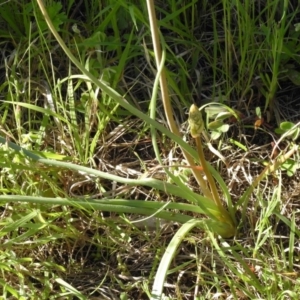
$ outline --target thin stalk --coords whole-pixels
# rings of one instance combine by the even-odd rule
[[[168,91],[168,87],[166,77],[165,70],[166,69],[162,68],[160,78],[160,83],[162,99],[165,113],[168,125],[172,133],[177,134],[175,135],[180,136],[180,133],[177,126],[173,116],[173,112]],[[155,55],[156,64],[158,69],[160,68],[162,55],[161,50],[159,39],[158,28],[153,0],[147,0],[147,4],[149,17],[150,26],[152,38]],[[211,199],[213,198],[211,193],[207,186],[205,181],[200,173],[193,169],[191,169],[194,176],[202,190],[203,194],[208,198]],[[181,148],[184,156],[190,166],[196,166],[196,165],[191,155]]]
[[[195,139],[200,162],[204,172],[207,178],[207,182],[208,181],[215,204],[220,207],[223,207],[217,189],[214,178],[212,176],[208,168],[207,163],[205,159],[202,144],[201,139],[199,136],[195,138]]]
[[[102,81],[97,78],[82,65],[76,58],[72,53],[58,33],[55,28],[45,8],[42,0],[37,0],[37,2],[50,30],[59,44],[66,54],[67,56],[73,63],[84,75],[77,75],[76,78],[77,78],[89,81],[99,88],[112,99],[124,108],[134,115],[143,120],[148,124],[153,126],[160,131],[173,140],[182,147],[185,147],[192,157],[197,157],[196,151],[191,147],[179,136],[173,133],[167,128],[151,118],[140,110],[136,108],[127,102],[125,98],[123,97],[112,88]],[[49,115],[54,116],[51,110],[46,110],[36,106],[21,102],[17,104],[29,108],[37,110],[42,112],[47,112]],[[55,116],[64,122],[68,123],[69,122],[59,115],[56,114]]]
[[[190,128],[190,134],[196,141],[197,148],[198,152],[198,157],[202,165],[202,168],[207,177],[213,197],[211,199],[215,204],[218,208],[221,214],[219,220],[228,223],[234,229],[234,223],[232,219],[227,211],[223,206],[220,199],[214,179],[211,174],[209,167],[205,159],[201,140],[201,136],[204,132],[204,124],[201,111],[199,111],[198,107],[194,104],[192,104],[189,111],[189,116],[188,121]]]
[[[256,177],[254,181],[245,192],[239,201],[237,202],[236,207],[237,207],[242,204],[243,204],[243,216],[245,215],[245,211],[247,206],[249,196],[263,179],[268,175],[275,171],[276,170],[289,158],[299,149],[299,146],[295,145],[294,145],[291,150],[290,150],[286,153],[277,159],[273,164],[269,164],[260,174],[258,177]]]
[[[299,147],[298,145],[294,145],[291,150],[290,150],[286,153],[277,159],[273,164],[269,164],[260,174],[254,181],[251,186],[251,193],[254,189],[264,177],[273,172],[277,169],[289,158],[297,151]]]

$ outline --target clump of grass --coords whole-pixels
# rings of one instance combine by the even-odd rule
[[[1,107],[2,145],[1,196],[5,209],[3,213],[3,235],[7,248],[1,252],[5,261],[2,270],[7,283],[2,285],[3,296],[42,298],[57,296],[85,298],[96,294],[108,298],[129,297],[140,298],[151,297],[151,286],[154,279],[162,283],[168,269],[169,275],[164,291],[169,297],[196,296],[211,298],[218,294],[224,297],[249,298],[295,295],[299,289],[292,279],[297,273],[294,235],[298,235],[296,217],[282,203],[280,187],[273,191],[258,184],[263,176],[274,171],[283,161],[273,162],[265,169],[247,192],[236,195],[237,201],[233,201],[225,182],[209,163],[201,161],[202,166],[207,166],[215,179],[208,179],[211,187],[216,179],[221,197],[214,195],[204,179],[201,192],[208,190],[204,197],[190,190],[174,171],[174,164],[170,160],[175,153],[175,143],[181,146],[193,159],[185,165],[201,178],[199,152],[153,119],[164,119],[155,98],[164,65],[174,113],[178,122],[188,119],[183,113],[183,107],[208,95],[215,99],[228,99],[227,104],[234,106],[237,98],[241,107],[251,91],[252,78],[265,72],[266,67],[257,63],[262,61],[275,68],[285,63],[278,53],[282,44],[265,43],[261,49],[253,35],[241,36],[242,29],[246,27],[253,32],[256,24],[266,15],[280,12],[270,0],[260,14],[250,2],[234,3],[234,11],[228,1],[222,1],[223,9],[215,3],[204,3],[202,8],[190,3],[180,7],[172,0],[157,9],[161,17],[159,24],[164,35],[162,60],[152,49],[145,4],[108,3],[104,9],[87,10],[86,20],[76,22],[79,29],[72,29],[72,20],[65,21],[72,9],[71,3],[66,9],[66,15],[59,13],[58,4],[50,3],[47,9],[54,24],[52,31],[61,34],[70,49],[69,58],[79,57],[76,67],[65,59],[59,47],[52,51],[56,41],[50,35],[41,13],[35,4],[28,4],[24,20],[27,29],[21,34],[14,29],[13,36],[22,36],[24,43],[12,57],[3,63],[7,76],[1,88],[7,100]],[[224,233],[224,223],[218,228],[222,216],[227,215],[234,219],[237,211],[242,222],[238,226],[238,233],[245,234],[246,238],[238,234],[234,240],[217,239],[208,230],[205,235],[197,227]],[[259,105],[267,107],[273,102],[272,93],[276,92],[279,72],[275,72],[271,80],[265,81],[260,89],[270,91]],[[155,273],[168,244],[174,246],[168,260],[174,259],[159,276]],[[148,130],[150,126],[152,131],[153,145],[158,142],[161,162],[144,160],[154,156]],[[279,27],[271,27],[279,38],[288,31],[286,24],[291,20],[284,19]],[[117,14],[125,15],[136,27],[132,30],[118,21]],[[81,284],[95,275],[97,283],[85,289]],[[132,214],[150,216],[145,220],[133,220]],[[218,197],[228,205],[229,213],[218,204]],[[199,32],[206,32],[208,38],[199,43]],[[30,27],[28,22],[35,15],[37,26]],[[282,156],[282,161],[298,149],[292,145],[292,151]],[[221,136],[223,145],[234,156],[225,139]],[[166,173],[163,181],[157,179],[163,169]],[[255,190],[256,200],[250,203],[250,195]],[[142,112],[147,110],[150,97],[150,117]],[[151,223],[151,229],[142,227],[147,220]],[[134,68],[136,63],[144,67],[142,72]],[[179,222],[185,225],[174,234]],[[166,219],[170,222],[158,222],[155,217]],[[135,122],[133,115],[138,116],[143,122]],[[249,150],[244,157],[253,159]],[[284,234],[280,226],[291,230]],[[153,59],[158,59],[156,73]],[[45,78],[47,84],[42,83],[38,78]],[[198,217],[206,214],[211,220]],[[274,47],[272,52],[261,51]],[[144,24],[145,30],[136,32]],[[283,12],[288,12],[289,7],[283,7]],[[220,18],[220,12],[224,12],[224,19]],[[25,249],[20,243],[31,246]],[[195,233],[186,234],[193,228]],[[180,250],[175,250],[182,241]],[[279,232],[284,238],[276,237]],[[132,124],[139,124],[136,130]]]

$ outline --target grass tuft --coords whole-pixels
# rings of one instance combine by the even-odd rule
[[[0,239],[0,299],[150,299],[160,282],[158,297],[174,299],[296,299],[300,292],[299,275],[299,157],[298,153],[299,131],[299,7],[295,1],[266,0],[262,2],[252,1],[159,1],[155,7],[167,85],[174,122],[182,138],[168,131],[158,83],[161,71],[153,45],[146,3],[139,1],[47,1],[46,9],[53,25],[52,31],[39,6],[39,1],[5,1],[0,4]],[[185,160],[179,146],[191,155],[193,162],[198,163],[197,142],[188,133],[188,109],[192,103],[204,108],[203,122],[208,137],[200,140],[208,167],[217,183],[217,192],[226,213],[237,220],[237,232],[233,239],[223,239],[206,230],[219,225],[214,218],[219,208],[198,185],[191,174],[200,170]],[[53,30],[59,35],[69,51],[66,55]],[[165,269],[157,276],[163,261]]]

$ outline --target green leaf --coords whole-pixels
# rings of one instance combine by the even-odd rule
[[[281,168],[287,171],[287,175],[290,177],[294,175],[296,171],[299,167],[298,163],[294,160],[292,159],[288,159],[282,164]]]
[[[229,125],[228,124],[224,124],[220,127],[220,131],[224,133],[228,131],[229,129]]]
[[[275,133],[280,134],[285,134],[286,137],[289,137],[295,140],[299,137],[300,131],[299,127],[296,127],[294,123],[286,121],[280,124],[280,128],[276,128],[275,131]]]
[[[287,73],[287,76],[295,85],[300,86],[300,72],[299,72],[294,69],[289,69]]]
[[[262,116],[260,107],[256,107],[255,112],[256,112],[256,116],[260,118],[262,117],[260,116]]]
[[[111,44],[109,43],[105,43],[105,42],[107,38],[105,34],[105,33],[98,31],[91,36],[85,39],[84,40],[80,45],[84,45],[85,48],[91,48],[95,47],[99,48],[99,47],[104,45],[107,44]]]
[[[217,130],[223,125],[223,121],[221,120],[216,120],[214,121],[209,123],[207,127],[208,129],[213,130]]]
[[[276,128],[275,131],[275,133],[281,135],[285,133],[285,130],[278,128]]]
[[[286,122],[282,122],[280,125],[280,129],[285,130],[283,131],[287,131],[291,129],[295,124],[291,122],[285,121]]]
[[[246,152],[247,151],[248,151],[247,147],[241,143],[233,139],[229,139],[230,142],[235,145],[241,149]]]
[[[296,128],[294,131],[293,135],[292,133],[292,139],[295,141],[298,137],[300,132],[299,128]]]
[[[232,116],[233,114],[231,112],[225,111],[227,112],[222,112],[217,115],[216,118],[216,119],[220,120],[224,120]]]
[[[177,250],[184,238],[194,227],[202,225],[204,227],[205,222],[194,219],[192,219],[186,223],[176,232],[168,246],[162,258],[158,269],[156,273],[154,282],[152,290],[152,295],[151,300],[157,299],[161,299],[163,291],[164,284],[167,276],[167,273],[172,261],[174,258]]]
[[[60,12],[62,9],[62,4],[59,2],[52,2],[52,4],[47,7],[47,10],[51,20],[54,26],[57,31],[60,31],[60,26],[66,22],[67,18],[66,14],[64,12]],[[37,9],[36,12],[36,16],[41,31],[44,31],[49,28],[46,22],[39,9]],[[30,9],[30,5],[35,5],[31,2],[28,7],[28,9]]]
[[[222,132],[217,131],[213,131],[211,134],[211,138],[212,140],[216,140],[221,136]]]
[[[296,23],[295,25],[294,23],[295,30],[296,32],[300,31],[300,23]]]
[[[224,113],[228,113],[227,109],[223,106],[217,105],[210,105],[206,107],[205,107],[204,111],[205,111],[209,119],[210,118],[214,118],[220,114]]]

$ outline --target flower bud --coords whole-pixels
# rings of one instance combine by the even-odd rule
[[[190,106],[188,122],[190,127],[190,132],[192,137],[195,138],[200,136],[204,128],[204,124],[202,116],[202,114],[199,110],[197,106],[194,104],[192,104],[191,108]]]

